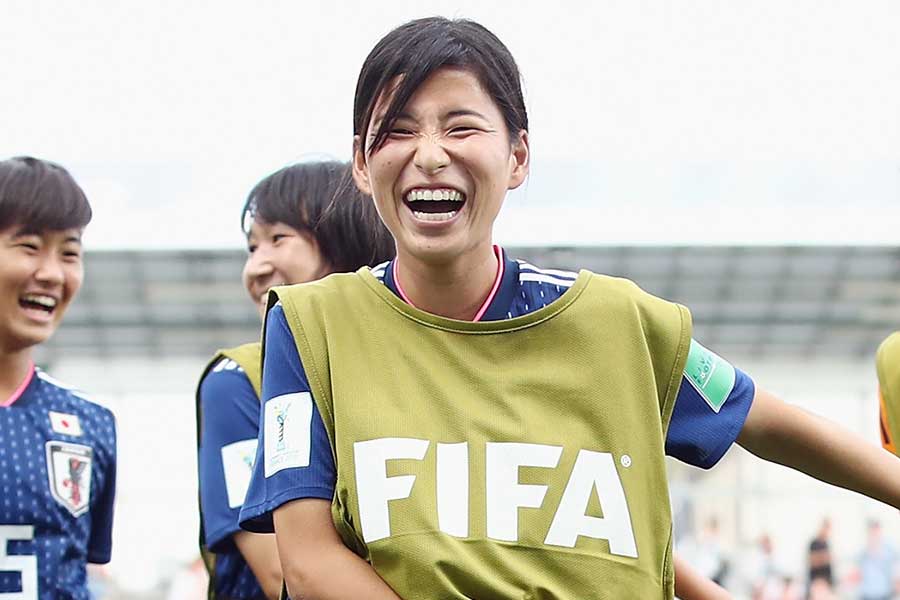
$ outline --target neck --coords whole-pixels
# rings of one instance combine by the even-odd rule
[[[13,394],[19,388],[31,369],[32,363],[32,355],[31,348],[26,348],[15,351],[6,351],[0,350],[0,405],[5,404]]]
[[[398,279],[395,283],[402,289],[407,300],[416,307],[424,311],[444,317],[460,320],[473,320],[491,292],[495,282],[498,265],[498,260],[492,245],[458,257],[453,262],[437,264],[426,263],[411,256],[398,254],[396,275]]]

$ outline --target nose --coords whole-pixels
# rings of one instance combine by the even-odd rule
[[[274,274],[274,267],[270,258],[268,250],[261,244],[248,258],[245,267],[244,274],[249,283],[263,284]]]
[[[46,285],[62,285],[65,280],[65,274],[64,267],[60,258],[56,253],[47,252],[42,254],[41,258],[34,275],[35,279],[39,282]]]
[[[450,164],[450,157],[443,147],[438,139],[431,135],[424,135],[419,138],[414,159],[414,164],[419,170],[428,175],[433,175],[438,173]]]

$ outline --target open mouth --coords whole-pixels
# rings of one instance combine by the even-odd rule
[[[51,296],[39,294],[26,294],[19,298],[19,305],[26,310],[42,313],[49,315],[54,312],[58,304],[58,300]]]
[[[415,188],[406,193],[405,202],[418,220],[437,222],[452,220],[466,203],[466,195],[457,190],[449,188],[431,189]]]

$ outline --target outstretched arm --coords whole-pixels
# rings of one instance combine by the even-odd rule
[[[307,600],[345,600],[363,598],[370,600],[400,600],[399,596],[379,577],[371,566],[344,545],[333,525],[331,513],[331,502],[312,498],[289,502],[274,511],[274,522],[279,554],[288,591],[291,597]]]
[[[796,469],[824,482],[855,491],[900,509],[900,459],[853,433],[832,422],[785,403],[758,387],[752,406],[737,441],[741,446],[761,458]]]
[[[683,560],[676,554],[674,558],[675,582],[675,595],[681,600],[728,600],[732,598],[731,594],[714,582],[703,576],[693,568],[690,564]]]

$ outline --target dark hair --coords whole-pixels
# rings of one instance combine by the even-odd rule
[[[472,72],[486,91],[494,99],[503,117],[513,141],[520,131],[528,129],[528,120],[521,87],[521,77],[515,61],[508,49],[494,34],[480,24],[470,20],[430,17],[411,21],[396,28],[381,39],[367,57],[361,69],[357,84],[354,105],[354,134],[360,136],[360,149],[365,155],[381,147],[398,116],[416,90],[433,72],[443,67],[454,67],[466,69]],[[365,138],[379,96],[392,85],[396,86],[391,91],[393,96],[384,118],[370,144]]]
[[[390,259],[394,256],[394,242],[378,216],[371,198],[358,191],[352,182],[350,164],[334,161],[293,164],[279,170],[260,181],[251,191],[242,211],[242,229],[248,237],[254,218],[269,223],[283,223],[314,238],[323,257],[333,272],[349,272],[366,265],[372,266]]]
[[[92,217],[92,209],[83,191],[66,169],[55,163],[26,156],[0,161],[0,231],[12,226],[20,226],[23,233],[37,233],[86,227]]]

